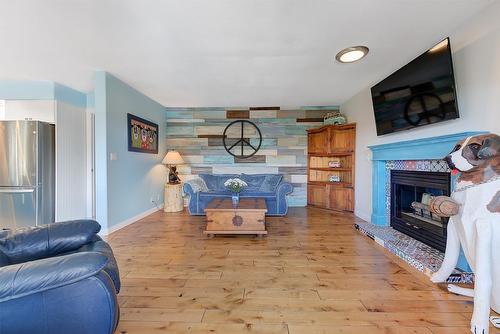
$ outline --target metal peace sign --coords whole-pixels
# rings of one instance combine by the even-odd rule
[[[223,133],[223,141],[224,147],[228,153],[235,157],[243,159],[249,158],[256,154],[260,148],[262,143],[262,136],[261,132],[257,126],[253,122],[246,120],[236,120],[227,125]],[[251,144],[248,136],[245,136],[245,125],[249,125],[255,129],[258,136],[258,145]],[[231,138],[227,138],[227,134],[230,129],[240,134],[239,138]],[[245,147],[247,147],[253,152],[249,154],[246,153]],[[234,139],[238,139],[237,140],[233,142]]]

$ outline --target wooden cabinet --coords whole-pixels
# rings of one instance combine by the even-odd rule
[[[313,132],[308,135],[308,152],[311,154],[319,154],[328,153],[328,149],[329,135],[328,130],[324,131]]]
[[[335,186],[331,185],[326,185],[326,194],[328,197],[328,202],[327,204],[329,209],[337,210],[354,211],[354,200],[353,195],[354,191],[353,188],[348,188]]]
[[[343,128],[329,128],[330,132],[329,150],[330,153],[341,152],[354,152],[355,148],[354,146],[355,142],[355,128],[350,126]]]
[[[327,207],[327,196],[325,196],[326,192],[326,184],[308,184],[307,188],[307,192],[308,204],[321,207]]]
[[[308,204],[311,205],[334,210],[354,211],[354,180],[355,158],[355,132],[356,128],[355,124],[348,124],[338,126],[332,125],[320,127],[322,128],[308,130]]]

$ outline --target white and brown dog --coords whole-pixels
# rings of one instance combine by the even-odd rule
[[[467,289],[452,285],[447,286],[449,291],[474,298],[473,314],[471,322],[471,332],[477,334],[487,334],[489,330],[489,319],[495,327],[500,327],[500,319],[499,315],[490,317],[490,306],[496,313],[500,313],[500,136],[493,134],[487,134],[469,137],[458,143],[454,149],[445,159],[452,170],[461,172],[451,198],[459,204],[458,214],[451,216],[448,225],[447,232],[448,236],[444,261],[440,269],[432,275],[431,280],[436,283],[446,281],[456,266],[459,256],[461,245],[468,262],[475,274],[475,289]]]

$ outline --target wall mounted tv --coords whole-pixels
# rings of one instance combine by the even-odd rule
[[[373,87],[371,89],[377,131],[377,135],[382,135],[435,123],[460,117],[459,116],[456,97],[454,76],[449,38],[447,38],[400,69]]]

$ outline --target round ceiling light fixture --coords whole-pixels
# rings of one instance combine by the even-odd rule
[[[338,54],[334,57],[338,62],[345,63],[351,63],[357,61],[361,59],[367,55],[369,51],[368,47],[364,46],[352,46],[354,47],[349,47],[344,49],[337,53]]]

